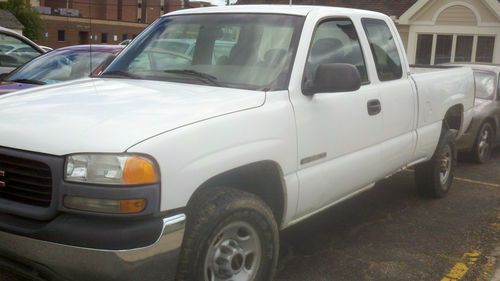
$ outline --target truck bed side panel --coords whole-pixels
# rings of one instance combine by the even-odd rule
[[[456,105],[463,106],[463,115],[464,123],[460,129],[459,136],[467,126],[470,121],[468,115],[474,103],[474,80],[472,70],[468,68],[452,68],[450,69],[414,74],[412,76],[416,84],[418,96],[419,111],[417,121],[417,131],[419,139],[416,151],[416,158],[423,157],[428,158],[432,156],[439,139],[442,121],[450,108]]]

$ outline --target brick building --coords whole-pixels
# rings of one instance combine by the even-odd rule
[[[78,44],[117,44],[124,40],[133,38],[138,34],[150,23],[163,14],[180,9],[187,8],[190,3],[186,0],[30,0],[31,6],[40,12],[44,25],[44,34],[36,43],[55,48]]]

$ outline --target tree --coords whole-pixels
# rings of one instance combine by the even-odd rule
[[[32,40],[36,40],[40,38],[43,28],[42,20],[37,12],[33,10],[29,4],[24,0],[7,0],[9,1],[0,3],[0,9],[4,9],[10,11],[24,26],[23,35],[31,39]]]

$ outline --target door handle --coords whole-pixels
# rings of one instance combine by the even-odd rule
[[[368,114],[371,116],[376,115],[380,113],[382,108],[381,105],[380,101],[377,99],[372,99],[374,100],[370,100],[367,102],[367,106]]]

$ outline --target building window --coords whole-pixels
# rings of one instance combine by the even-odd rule
[[[415,61],[416,64],[437,64],[453,62],[480,62],[491,63],[493,60],[493,54],[495,42],[495,36],[454,35],[428,34],[419,34],[417,37],[417,41]],[[472,52],[476,49],[475,53]],[[435,48],[433,53],[433,48]]]
[[[416,64],[423,64],[427,65],[431,63],[432,45],[433,39],[433,35],[431,34],[419,34],[418,36],[417,43]]]
[[[65,30],[58,30],[58,41],[62,42],[65,41]]]
[[[106,33],[102,33],[101,36],[101,43],[108,43],[108,34]]]
[[[128,34],[122,34],[122,41],[123,41],[128,39]]]
[[[482,62],[491,63],[493,60],[493,54],[495,38],[496,37],[479,36],[477,41],[476,58],[476,62]]]
[[[456,44],[456,48],[454,61],[457,62],[471,62],[472,58],[473,38],[473,36],[457,36]]]
[[[434,63],[437,64],[443,63],[447,63],[451,62],[451,56],[453,37],[452,35],[438,35],[437,37],[435,55],[435,59]]]

